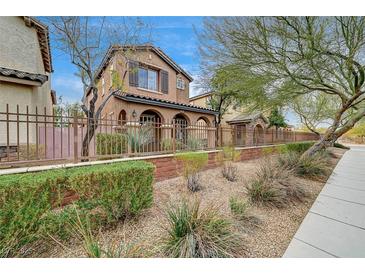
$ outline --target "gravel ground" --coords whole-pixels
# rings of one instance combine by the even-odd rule
[[[136,242],[143,252],[144,256],[151,257],[163,257],[157,246],[159,241],[164,235],[164,228],[166,221],[163,210],[171,203],[178,201],[182,198],[196,198],[201,200],[202,205],[213,204],[219,207],[221,213],[231,220],[236,231],[244,237],[247,250],[243,253],[247,257],[281,257],[306,214],[325,183],[316,181],[294,177],[293,181],[300,182],[310,195],[303,203],[292,204],[286,208],[280,209],[257,206],[251,208],[251,213],[260,220],[259,225],[245,225],[231,216],[229,205],[229,198],[235,196],[247,199],[245,185],[253,176],[260,160],[252,160],[233,164],[239,169],[239,178],[237,182],[230,182],[223,178],[220,168],[212,169],[202,172],[201,180],[202,190],[194,194],[189,193],[184,182],[181,177],[154,183],[154,203],[152,207],[144,212],[137,220],[126,220],[112,228],[100,230],[98,234],[98,240],[104,248],[116,245],[122,241],[128,244]],[[39,255],[43,257],[86,257],[80,242],[76,240],[62,247],[56,244],[46,252]],[[333,167],[344,152],[340,149],[331,149],[339,158],[333,158]]]

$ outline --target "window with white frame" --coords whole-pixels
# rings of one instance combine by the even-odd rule
[[[182,78],[178,77],[177,80],[177,88],[183,90],[185,89],[185,82]]]

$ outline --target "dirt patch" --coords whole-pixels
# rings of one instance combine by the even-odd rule
[[[239,178],[236,182],[230,182],[223,178],[220,167],[202,172],[201,179],[202,190],[194,194],[189,192],[182,177],[162,181],[154,184],[154,203],[152,207],[144,212],[137,220],[126,220],[111,228],[99,230],[98,239],[104,248],[116,245],[121,242],[132,243],[137,243],[141,245],[145,257],[162,257],[163,255],[158,247],[159,240],[164,236],[164,227],[166,223],[164,212],[169,203],[174,203],[184,198],[196,198],[201,200],[202,206],[212,203],[220,208],[221,213],[231,220],[235,230],[245,238],[246,251],[247,257],[281,257],[318,194],[325,183],[296,177],[294,179],[299,182],[309,194],[305,201],[301,203],[292,204],[286,208],[280,209],[257,206],[251,208],[252,214],[260,220],[258,224],[247,224],[232,217],[229,207],[229,197],[237,196],[243,199],[247,198],[245,185],[254,175],[260,159],[233,164],[238,168]],[[85,257],[81,242],[73,241],[62,247],[56,243],[53,248],[44,253],[37,255],[43,257]],[[336,164],[346,150],[331,148],[333,154],[332,165]]]

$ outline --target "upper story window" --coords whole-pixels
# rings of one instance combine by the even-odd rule
[[[185,82],[182,78],[178,77],[177,80],[177,89],[179,89],[184,90],[185,88]]]
[[[167,71],[163,70],[155,70],[149,67],[142,67],[139,63],[134,61],[130,61],[129,66],[129,86],[137,87],[153,91],[159,91],[166,94],[168,93],[169,85],[169,76]]]
[[[149,69],[140,67],[138,69],[138,87],[150,90],[157,91],[158,89],[158,74],[156,70]]]

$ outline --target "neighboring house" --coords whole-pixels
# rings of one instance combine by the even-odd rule
[[[235,126],[235,144],[238,145],[258,144],[264,142],[264,130],[268,127],[269,123],[268,119],[261,113],[249,113],[245,112],[244,108],[238,106],[234,105],[229,106],[227,110],[222,117],[221,124],[223,127],[228,126]],[[192,104],[201,107],[205,107],[209,106],[209,102],[214,94],[214,92],[208,92],[189,98],[190,104]]]
[[[97,72],[99,97],[96,103],[96,110],[108,93],[117,91],[108,101],[102,111],[102,118],[119,120],[119,126],[127,126],[133,123],[140,125],[151,122],[161,124],[162,129],[154,134],[160,134],[164,138],[171,138],[169,125],[173,123],[180,125],[176,128],[175,137],[181,140],[188,138],[188,129],[202,124],[212,128],[216,112],[206,107],[196,106],[189,104],[189,84],[194,80],[191,76],[160,49],[151,45],[121,46],[115,45],[110,47]],[[121,88],[117,89],[114,79],[120,79],[123,84]],[[91,101],[92,95],[88,90],[86,96],[86,104]]]
[[[52,108],[56,101],[56,95],[54,91],[51,91],[51,80],[52,66],[49,39],[48,28],[44,25],[33,18],[24,16],[25,17],[0,17],[0,112],[5,113],[7,103],[9,113],[17,113],[17,104],[21,113],[26,114],[27,108],[30,114],[36,113],[36,107],[39,114],[44,114],[44,110],[48,114],[52,114]],[[20,115],[19,120],[24,121],[19,124],[19,131],[18,133],[16,122],[16,115],[9,115],[9,119],[13,121],[8,123],[9,129],[9,139],[7,136],[7,126],[5,120],[7,114],[0,114],[2,122],[0,122],[0,155],[4,150],[4,146],[7,146],[8,140],[13,150],[16,144],[34,143],[36,142],[36,128],[32,122],[34,117],[29,118],[30,124],[27,135],[25,116]]]

